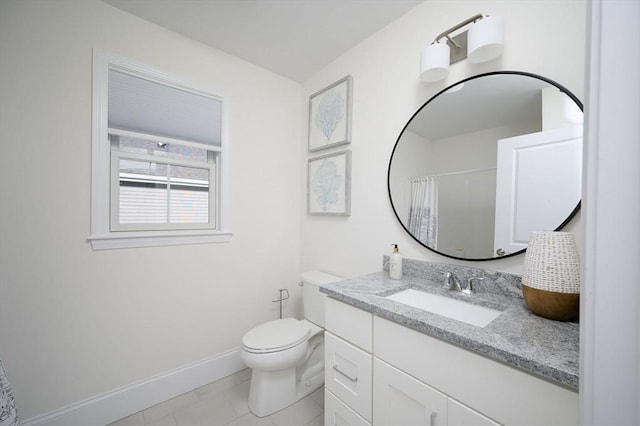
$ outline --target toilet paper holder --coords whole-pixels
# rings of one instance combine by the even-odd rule
[[[290,297],[287,289],[279,289],[279,298],[271,301],[274,302],[278,302],[279,304],[279,319],[282,319],[282,302]]]

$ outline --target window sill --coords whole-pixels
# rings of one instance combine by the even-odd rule
[[[157,231],[135,232],[113,232],[108,234],[92,235],[88,237],[93,250],[103,250],[129,248],[152,247],[180,245],[220,243],[230,242],[232,234],[230,231],[217,231],[199,230],[197,231]]]

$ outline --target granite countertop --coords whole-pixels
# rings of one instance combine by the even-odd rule
[[[472,272],[473,276],[485,275],[485,280],[474,294],[468,295],[443,289],[444,278],[439,278],[439,271],[433,277],[433,273],[411,273],[415,266],[424,262],[415,261],[402,268],[406,271],[402,280],[392,280],[385,271],[322,286],[321,291],[333,298],[370,312],[377,316],[390,320],[425,334],[433,336],[509,365],[577,390],[579,381],[579,324],[575,322],[559,322],[542,318],[531,313],[526,307],[517,283],[511,283],[502,279],[505,274],[489,274],[485,271],[481,274]],[[409,288],[446,296],[503,311],[501,315],[483,328],[470,325],[384,298],[384,297]]]

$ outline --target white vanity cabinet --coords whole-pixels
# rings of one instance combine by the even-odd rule
[[[325,325],[326,329],[325,336],[325,426],[359,426],[370,425],[372,420],[372,336],[372,314],[346,304],[327,298],[326,303]]]
[[[375,386],[373,392],[373,417],[375,425],[434,426],[499,426],[499,424],[409,375],[374,357],[374,368]]]
[[[393,322],[347,304],[328,298],[326,308],[325,363],[325,426],[345,425],[358,426],[370,425],[379,426],[413,425],[446,426],[543,425],[579,425],[578,393],[570,389]]]
[[[410,376],[447,396],[447,423],[435,424],[486,424],[523,425],[559,425],[566,426],[579,424],[579,401],[577,392],[446,342],[379,317],[374,317],[374,356]],[[374,370],[374,395],[378,390],[379,382]],[[384,426],[383,420],[379,422],[374,412],[373,425]],[[467,422],[468,417],[474,422]]]

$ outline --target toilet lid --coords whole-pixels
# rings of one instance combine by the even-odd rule
[[[254,328],[245,334],[242,340],[243,346],[248,349],[260,351],[282,349],[292,347],[306,340],[310,334],[310,330],[306,323],[292,318],[284,318],[286,319],[275,320],[262,324]]]

